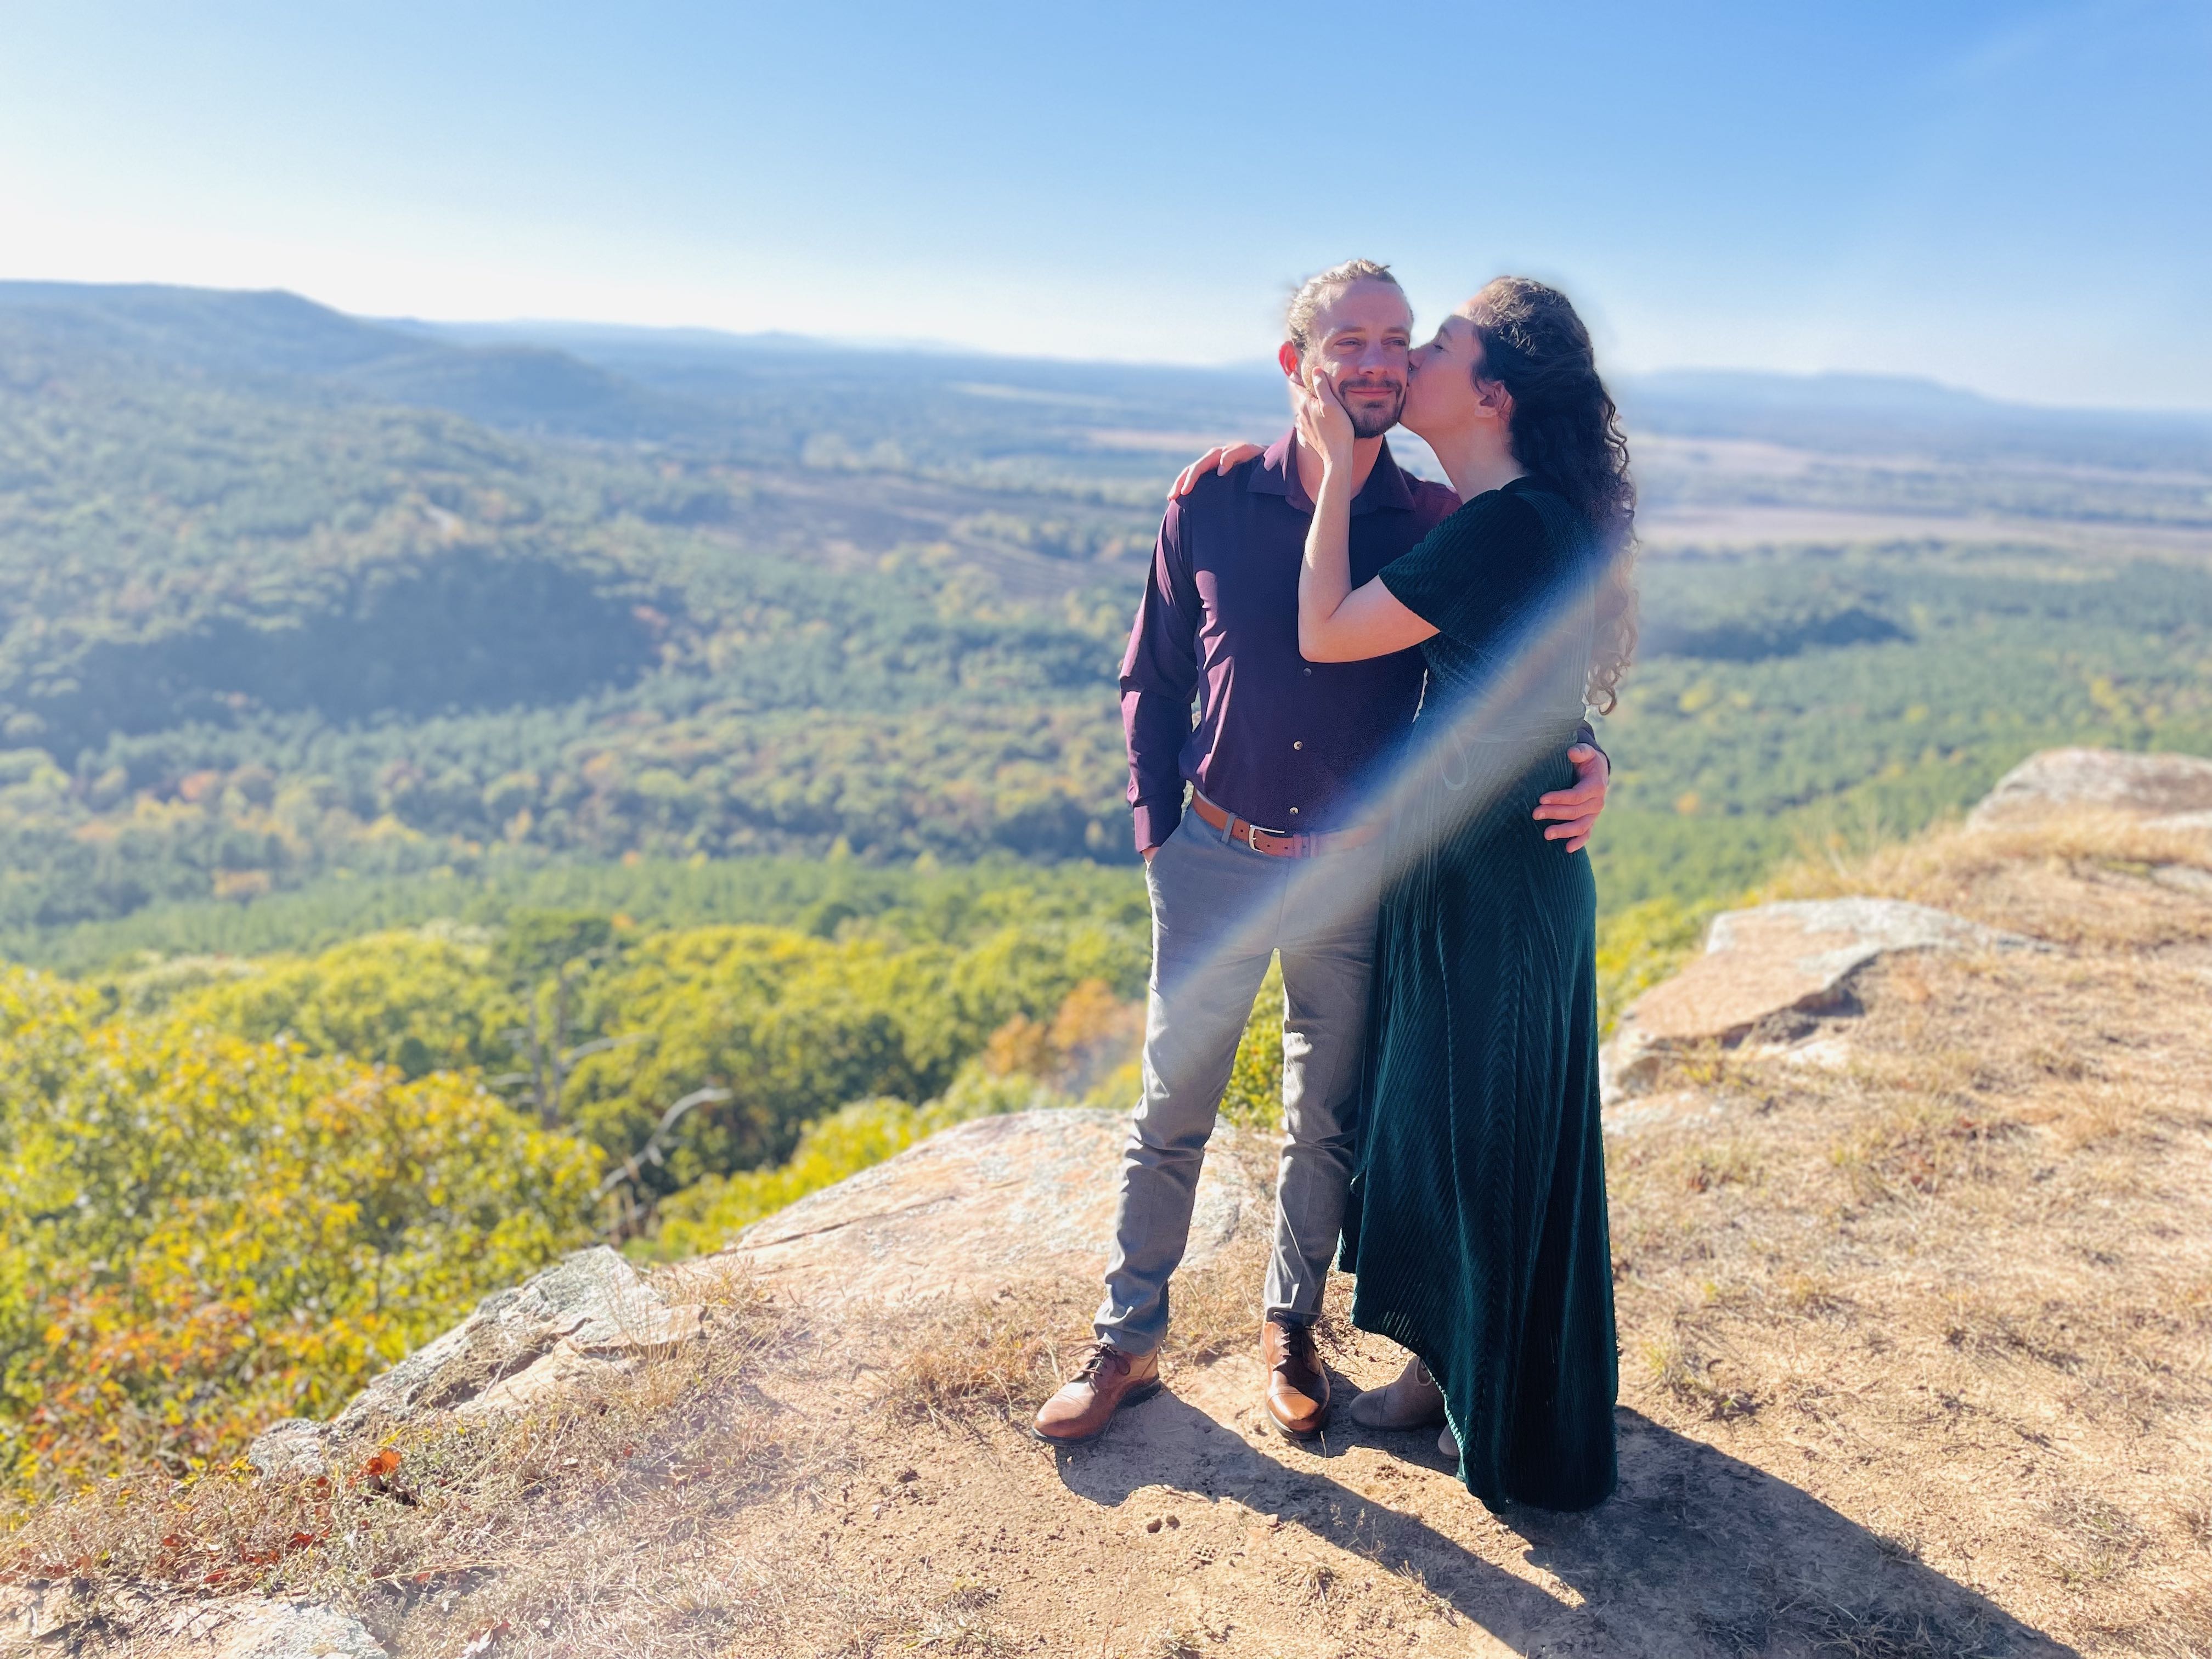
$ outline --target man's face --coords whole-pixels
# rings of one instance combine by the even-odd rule
[[[1356,438],[1379,438],[1399,421],[1406,397],[1412,317],[1402,290],[1389,283],[1363,279],[1338,290],[1314,320],[1312,340],[1301,365],[1306,372],[1332,380],[1352,417]]]

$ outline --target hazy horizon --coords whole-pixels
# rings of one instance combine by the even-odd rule
[[[972,3],[956,18],[861,3],[788,10],[677,3],[620,17],[573,4],[295,8],[251,0],[185,11],[134,0],[96,9],[24,0],[0,61],[0,275],[295,290],[359,316],[549,319],[907,342],[1081,361],[1216,365],[1265,359],[1289,283],[1354,252],[1392,261],[1429,322],[1502,269],[1559,281],[1590,319],[1607,366],[1908,374],[2031,405],[2203,410],[2212,386],[2212,224],[2176,204],[2212,198],[2212,12],[2174,0],[1972,0],[1935,10],[1890,0],[1830,14],[1720,3],[1662,13],[1609,2],[1559,11],[1415,3],[1363,15],[1295,0],[1256,29],[1239,17],[1146,3],[1079,17],[1014,3]]]
[[[0,288],[52,286],[63,289],[170,289],[205,293],[282,295],[331,310],[359,323],[438,333],[482,331],[556,346],[563,333],[574,340],[658,336],[669,340],[754,345],[774,342],[847,351],[1089,367],[1243,374],[1261,380],[1273,379],[1276,367],[1267,354],[1203,360],[1091,356],[1004,349],[948,339],[834,334],[770,326],[744,330],[693,323],[632,323],[598,318],[520,315],[444,317],[351,312],[311,294],[284,287],[224,288],[158,282],[100,281],[0,275]],[[1844,368],[1793,369],[1683,362],[1613,372],[1623,384],[1697,380],[1802,383],[1842,382],[1868,387],[1889,386],[1921,394],[1931,392],[1995,410],[2016,409],[2039,413],[2212,418],[2212,398],[2197,405],[2064,404],[1997,396],[1928,374]]]

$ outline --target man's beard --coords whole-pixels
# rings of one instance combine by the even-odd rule
[[[1389,387],[1390,398],[1384,407],[1371,410],[1355,404],[1352,400],[1359,393],[1382,388],[1338,387],[1352,420],[1355,439],[1362,440],[1380,438],[1399,422],[1405,401],[1405,389],[1402,385]]]

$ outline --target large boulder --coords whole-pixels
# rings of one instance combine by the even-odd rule
[[[1828,900],[1780,902],[1721,915],[1711,924],[1705,954],[1644,994],[1623,1014],[1601,1059],[1606,1095],[1613,1100],[1645,1090],[1669,1054],[1711,1045],[1734,1047],[1763,1028],[1776,1030],[1849,1005],[1851,977],[1885,954],[1909,951],[2035,948],[2034,942],[1928,907],[1891,899],[1850,897]]]
[[[467,1318],[376,1377],[328,1424],[294,1418],[270,1425],[249,1448],[248,1461],[266,1477],[312,1477],[326,1473],[331,1443],[441,1411],[464,1417],[522,1410],[543,1400],[583,1391],[700,1334],[702,1298],[733,1267],[793,1297],[815,1302],[867,1298],[891,1304],[945,1292],[971,1293],[1045,1273],[1095,1279],[1103,1263],[1114,1218],[1127,1115],[1115,1111],[1049,1109],[978,1120],[957,1126],[754,1224],[728,1250],[648,1282],[618,1253],[602,1246],[576,1253],[520,1285],[488,1297]],[[1203,1266],[1267,1210],[1268,1199],[1230,1146],[1217,1140],[1199,1185],[1186,1263]]]
[[[973,1121],[951,1128],[752,1225],[715,1261],[741,1266],[758,1279],[813,1302],[860,1298],[897,1304],[951,1292],[986,1294],[1020,1279],[1051,1274],[1095,1279],[1103,1266],[1112,1231],[1127,1115],[1111,1110],[1047,1109]],[[1266,1212],[1269,1200],[1218,1137],[1200,1182],[1185,1263],[1203,1266]]]
[[[2111,811],[2155,821],[2174,828],[2212,828],[2212,761],[2174,753],[2141,753],[2095,749],[2063,749],[2039,752],[2006,775],[1968,817],[1970,827],[2009,826],[2081,810]]]
[[[375,1424],[436,1410],[481,1410],[494,1404],[518,1406],[587,1375],[629,1370],[641,1353],[667,1349],[696,1336],[702,1312],[697,1304],[672,1306],[615,1249],[600,1245],[572,1255],[521,1284],[487,1297],[465,1320],[376,1378],[331,1422],[331,1432],[343,1437]]]
[[[168,1630],[151,1638],[157,1645],[137,1649],[152,1659],[388,1659],[387,1651],[356,1618],[313,1602],[245,1599],[205,1611],[186,1611],[170,1618]]]
[[[86,1603],[66,1582],[0,1587],[0,1655],[80,1652],[82,1638],[112,1633],[113,1613],[134,1614],[126,1650],[98,1644],[98,1651],[128,1651],[142,1659],[388,1659],[387,1651],[358,1620],[319,1603],[248,1595],[192,1602],[163,1610],[143,1592],[126,1589],[112,1607]]]
[[[698,1335],[702,1310],[697,1304],[670,1303],[613,1249],[599,1246],[573,1254],[521,1284],[487,1297],[467,1318],[376,1377],[326,1425],[300,1418],[280,1420],[262,1433],[249,1449],[248,1459],[264,1475],[321,1474],[325,1442],[441,1410],[467,1416],[514,1410],[633,1369],[643,1355],[672,1348]]]

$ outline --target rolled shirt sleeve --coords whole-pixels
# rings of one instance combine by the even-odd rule
[[[1128,799],[1133,809],[1134,842],[1139,851],[1162,844],[1179,824],[1183,805],[1182,750],[1191,736],[1193,702],[1200,675],[1196,642],[1202,607],[1182,544],[1184,524],[1181,501],[1170,501],[1163,522],[1120,673],[1121,710],[1129,766]]]

